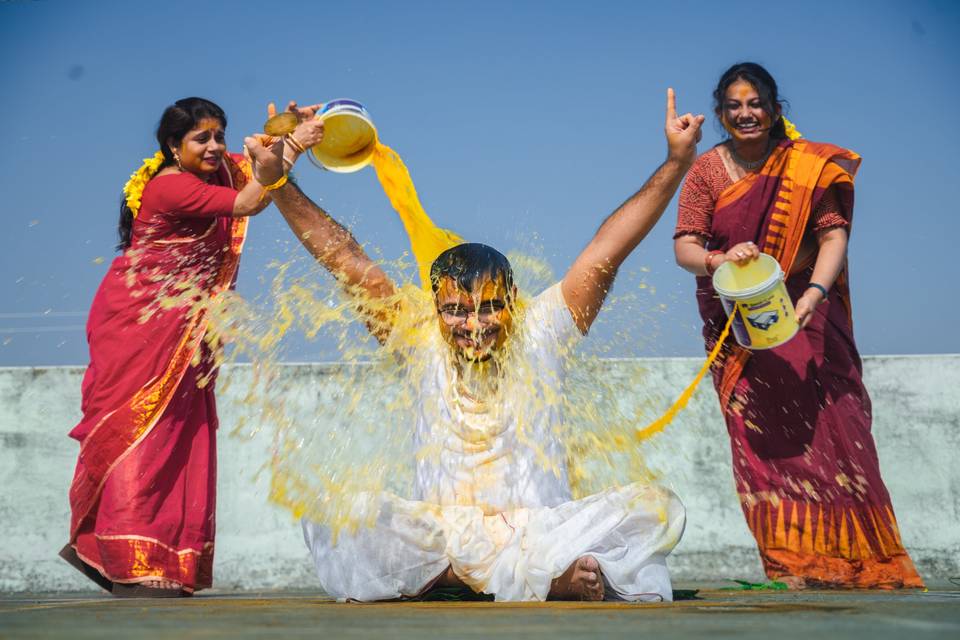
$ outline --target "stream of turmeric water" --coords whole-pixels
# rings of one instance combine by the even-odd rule
[[[403,160],[390,148],[379,144],[372,161],[376,174],[409,237],[418,284],[407,278],[390,299],[357,301],[356,292],[344,292],[340,283],[303,257],[273,264],[274,276],[266,301],[257,304],[228,291],[211,302],[207,342],[229,344],[229,350],[217,349],[219,363],[251,360],[251,380],[242,393],[246,416],[233,431],[244,437],[268,428],[273,434],[273,455],[264,470],[271,475],[271,500],[299,517],[305,515],[334,529],[358,526],[365,517],[355,513],[351,496],[361,492],[389,491],[410,498],[415,462],[440,452],[414,450],[412,435],[418,410],[416,385],[426,364],[408,356],[438,328],[428,282],[430,263],[444,250],[464,241],[454,233],[437,227],[425,213]],[[491,403],[506,401],[507,396],[533,399],[514,406],[529,405],[529,416],[522,411],[515,416],[518,439],[536,450],[540,445],[527,436],[533,413],[549,403],[565,415],[556,437],[566,446],[566,460],[552,460],[544,451],[540,457],[545,467],[564,465],[576,499],[610,486],[657,479],[644,460],[644,442],[664,430],[688,402],[715,359],[729,331],[729,324],[695,378],[673,399],[650,394],[642,368],[630,369],[631,380],[613,377],[600,355],[617,349],[594,349],[592,355],[572,350],[566,354],[569,375],[561,393],[543,383],[540,376],[505,349]],[[293,330],[313,339],[321,335],[336,340],[341,363],[325,366],[309,379],[321,381],[316,389],[297,384],[284,369],[283,338]],[[547,262],[534,252],[508,252],[520,293],[518,313],[522,314],[528,297],[556,282]],[[608,299],[608,307],[622,306],[633,321],[651,308],[664,312],[641,277],[636,290],[648,290],[649,296],[637,296],[635,291]],[[362,326],[389,321],[389,337],[382,346]],[[410,265],[400,260],[385,266],[392,273],[410,273]],[[635,326],[622,339],[635,341]],[[623,389],[636,390],[634,397],[624,399]],[[648,313],[644,334],[654,321]]]

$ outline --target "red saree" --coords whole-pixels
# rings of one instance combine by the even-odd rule
[[[155,176],[144,189],[142,207],[134,223],[131,247],[113,261],[93,301],[87,328],[91,359],[81,387],[83,419],[69,434],[80,442],[79,458],[70,492],[71,517],[70,542],[80,558],[112,582],[129,583],[164,579],[181,583],[187,593],[211,586],[212,576],[216,474],[215,435],[217,420],[214,393],[213,347],[205,342],[209,300],[233,285],[246,230],[247,218],[229,218],[237,192],[248,180],[241,156],[227,157],[208,185],[190,174]]]
[[[862,368],[853,333],[846,266],[807,327],[788,343],[770,350],[747,351],[730,340],[712,373],[731,440],[735,481],[747,522],[756,540],[768,577],[799,576],[814,585],[863,588],[923,587],[923,583],[901,542],[889,495],[882,480],[871,430],[871,402],[861,378]],[[831,145],[800,140],[780,142],[760,172],[752,174],[724,189],[716,201],[707,248],[725,250],[740,242],[752,241],[778,260],[785,273],[792,273],[785,282],[795,303],[809,282],[814,264],[795,265],[802,240],[810,227],[810,215],[830,187],[848,224],[853,208],[853,179],[861,159],[854,153]],[[708,277],[698,277],[697,295],[708,351],[725,323],[726,315]]]

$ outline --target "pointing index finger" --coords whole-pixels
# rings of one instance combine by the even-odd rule
[[[673,88],[667,88],[667,103],[666,114],[668,121],[672,120],[677,118],[676,106],[675,93]]]

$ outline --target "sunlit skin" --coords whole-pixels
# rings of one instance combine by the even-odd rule
[[[505,343],[513,328],[513,312],[511,303],[516,297],[516,286],[508,292],[502,277],[493,280],[485,278],[471,291],[462,290],[453,278],[445,277],[440,282],[435,298],[441,335],[456,354],[469,361],[480,362],[490,359]]]
[[[730,134],[731,143],[740,157],[750,161],[760,158],[767,150],[773,118],[765,109],[760,96],[753,84],[741,79],[731,84],[726,91],[724,101],[717,115],[725,129]],[[773,107],[775,117],[779,117],[781,108],[776,103]]]
[[[219,169],[223,156],[226,151],[225,132],[221,122],[214,118],[205,118],[200,121],[195,128],[186,133],[179,145],[170,144],[171,149],[179,158],[182,169],[204,179],[208,178]]]

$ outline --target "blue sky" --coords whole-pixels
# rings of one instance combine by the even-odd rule
[[[960,4],[952,2],[808,2],[804,3],[628,2],[146,2],[14,1],[0,2],[0,75],[5,81],[0,109],[7,147],[0,156],[4,232],[0,240],[0,365],[86,364],[83,324],[92,297],[112,255],[120,190],[129,173],[154,150],[153,131],[163,107],[179,98],[197,94],[218,102],[229,114],[228,145],[238,151],[243,136],[261,127],[266,102],[353,97],[369,106],[384,141],[403,155],[429,214],[461,235],[508,250],[533,238],[559,275],[608,213],[635,190],[663,159],[663,96],[667,86],[676,87],[680,109],[710,114],[710,92],[724,68],[746,58],[768,66],[789,102],[789,115],[807,137],[853,148],[865,158],[859,177],[851,256],[856,338],[863,354],[959,352],[960,342],[953,320],[960,315],[954,247],[960,234],[956,189],[960,60]],[[646,337],[614,355],[701,355],[693,277],[674,266],[671,240],[676,203],[623,269],[646,278],[649,305],[668,305],[655,319],[616,327]],[[319,172],[305,163],[297,172],[304,190],[351,226],[359,239],[391,259],[406,250],[406,239],[370,168],[349,176]],[[253,221],[239,280],[240,291],[253,298],[264,295],[270,260],[301,254],[277,211],[271,207]],[[293,339],[291,360],[336,358],[325,344]],[[701,151],[721,139],[711,119]],[[614,293],[630,293],[626,279]]]

